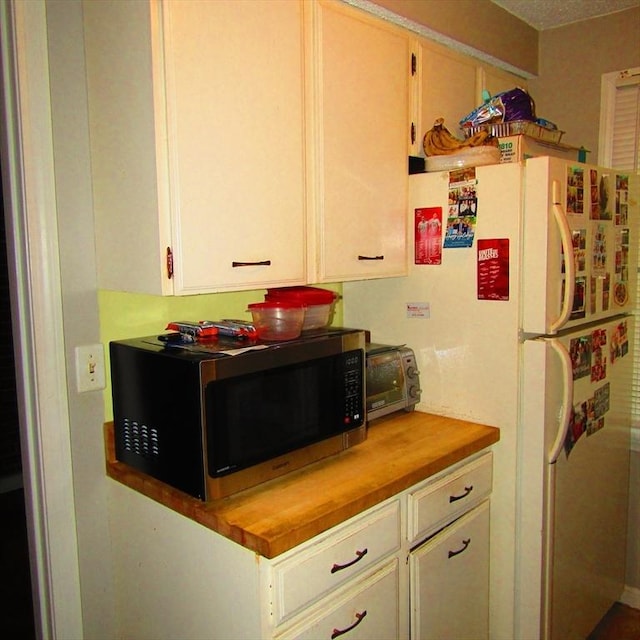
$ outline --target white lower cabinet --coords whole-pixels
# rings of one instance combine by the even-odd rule
[[[451,639],[480,640],[488,637],[489,567],[489,502],[485,501],[421,545],[410,553],[411,638],[415,640],[440,640]]]
[[[117,483],[111,483],[110,507],[120,638],[166,640],[178,638],[230,639],[356,639],[395,640],[399,639],[476,640],[488,637],[489,501],[492,479],[492,454],[485,452],[443,471],[270,560]]]
[[[480,640],[488,637],[489,599],[489,500],[492,484],[492,456],[490,452],[472,458],[410,488],[384,504],[369,510],[345,524],[334,528],[315,541],[272,561],[270,583],[272,592],[271,615],[275,639],[309,638],[332,640],[339,637],[390,640],[409,637],[413,640]]]

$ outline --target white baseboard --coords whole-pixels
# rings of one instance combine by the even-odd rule
[[[636,609],[640,609],[640,588],[625,586],[623,593],[620,600],[624,604],[625,604]]]

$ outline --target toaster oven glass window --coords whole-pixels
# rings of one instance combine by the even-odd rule
[[[386,405],[401,401],[404,396],[404,373],[399,359],[395,353],[370,355],[367,359],[366,375],[367,411]]]
[[[207,442],[209,475],[218,476],[247,467],[345,431],[345,393],[340,358],[327,357],[298,364],[209,383],[205,389],[206,401]]]

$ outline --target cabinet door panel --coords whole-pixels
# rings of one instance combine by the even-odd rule
[[[459,640],[463,638],[478,640],[488,637],[489,585],[489,503],[486,501],[443,530],[410,554],[411,608],[411,637],[415,640]]]
[[[291,0],[263,2],[229,1],[203,2],[182,0],[165,4],[164,21],[167,117],[171,201],[177,292],[252,288],[279,283],[300,283],[304,281],[305,233],[303,74],[304,70],[302,4]],[[232,262],[272,262],[268,265],[233,267]]]
[[[399,617],[398,613],[399,585],[399,573],[398,562],[396,558],[374,573],[356,582],[346,590],[326,600],[314,609],[304,612],[304,623],[277,637],[277,640],[317,640],[321,638],[329,640],[343,636],[350,640],[393,639],[399,637]]]
[[[422,42],[419,45],[420,105],[417,140],[420,154],[424,155],[422,140],[426,131],[432,128],[436,118],[444,118],[445,126],[457,137],[461,139],[465,137],[459,127],[459,121],[480,104],[477,82],[478,67],[474,60],[451,52],[444,51],[436,45]]]
[[[410,64],[409,37],[404,33],[345,10],[337,4],[321,2],[317,14],[319,40],[318,63],[318,142],[317,157],[319,196],[319,280],[326,282],[407,274],[406,226],[408,135]]]

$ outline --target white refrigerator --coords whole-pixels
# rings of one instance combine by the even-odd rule
[[[413,249],[408,277],[347,283],[343,285],[344,325],[370,329],[373,342],[408,345],[415,350],[421,374],[422,398],[416,409],[500,427],[501,435],[494,451],[494,484],[491,505],[490,635],[491,639],[584,639],[622,592],[624,583],[629,457],[630,396],[634,325],[632,311],[636,284],[638,199],[636,175],[544,156],[517,163],[410,176],[408,235]]]

